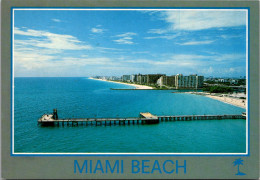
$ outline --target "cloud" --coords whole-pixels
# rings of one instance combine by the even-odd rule
[[[163,65],[170,66],[168,65],[183,66],[192,67],[197,66],[203,63],[203,60],[205,60],[209,57],[201,55],[192,55],[178,54],[170,57],[164,61],[158,61],[154,63],[157,65]]]
[[[69,57],[65,57],[61,59],[63,66],[64,64],[70,66],[77,65],[77,66],[94,65],[107,65],[111,64],[110,65],[114,63],[115,62],[112,62],[110,58],[103,57],[93,58],[81,58]]]
[[[102,47],[96,47],[96,49],[105,50],[109,50],[112,51],[110,50],[115,51],[123,51],[123,49],[114,48]]]
[[[93,28],[92,27],[91,32],[96,33],[103,33],[104,29],[98,28]]]
[[[114,54],[118,55],[119,54],[126,53],[127,49],[112,48],[108,47],[96,47],[93,49],[99,52],[99,53]]]
[[[117,37],[125,37],[137,35],[137,33],[129,32],[125,33],[121,34],[115,36]]]
[[[20,28],[15,27],[14,30],[14,34],[19,35],[30,36],[37,37],[44,36],[42,35],[46,32],[36,30],[28,29],[25,31],[18,29]]]
[[[125,37],[117,40],[112,40],[115,42],[119,44],[134,44],[132,40],[134,38],[129,37]]]
[[[170,65],[179,66],[193,66],[201,64],[202,61],[208,58],[207,56],[197,55],[192,55],[178,54],[176,55],[172,55],[159,60],[154,61],[156,60],[143,59],[129,60],[128,60],[124,62],[133,63],[141,63],[150,64],[156,66],[172,66]]]
[[[52,19],[52,21],[57,22],[61,22],[61,20],[57,19]]]
[[[132,52],[132,54],[147,54],[151,52],[149,51],[141,51],[137,52]]]
[[[132,63],[136,63],[138,64],[142,63],[149,64],[157,66],[169,66],[173,65],[178,67],[180,66],[193,67],[208,66],[209,64],[214,65],[228,64],[231,62],[236,62],[239,60],[244,60],[245,62],[245,56],[240,54],[236,54],[210,55],[205,55],[189,54],[191,55],[183,54],[176,54],[174,55],[168,55],[160,59],[155,60],[147,59],[125,60],[127,61],[124,62]]]
[[[82,52],[86,53],[86,49],[87,50],[93,49],[92,46],[86,44],[86,43],[79,40],[75,37],[71,35],[61,34],[57,34],[44,31],[29,29],[23,29],[15,28],[14,31],[15,36],[14,43],[14,53],[13,51],[15,73],[22,74],[31,74],[28,72],[33,72],[37,75],[36,69],[40,70],[44,69],[44,72],[48,72],[53,75],[52,69],[58,69],[65,72],[65,68],[69,69],[69,67],[76,67],[78,68],[87,65],[96,65],[100,64],[111,63],[108,58],[100,57],[91,57],[81,56]],[[49,71],[45,70],[49,68]],[[79,54],[76,52],[81,52]]]
[[[207,74],[211,74],[215,71],[211,66],[209,67],[203,68],[198,70],[199,73]]]
[[[59,72],[64,76],[71,76],[86,73],[88,73],[90,66],[95,66],[92,71],[97,71],[104,67],[112,66],[117,67],[123,64],[123,60],[119,60],[116,58],[110,58],[106,56],[101,56],[100,51],[118,52],[122,52],[126,49],[120,49],[109,47],[102,47],[92,48],[92,46],[88,45],[84,42],[71,35],[61,34],[57,34],[49,32],[37,30],[29,29],[26,28],[24,29],[15,28],[14,31],[15,36],[14,43],[14,50],[13,54],[14,60],[15,76],[21,76],[25,75],[28,76],[32,75],[37,76],[60,76]],[[119,35],[120,38],[125,37],[128,35],[135,35],[132,33],[128,33],[124,35]],[[74,71],[79,69],[84,70],[80,73]],[[85,50],[91,50],[91,53],[88,51]]]
[[[221,77],[226,76],[236,76],[242,73],[245,73],[245,57],[241,54],[225,54],[223,55],[219,54],[213,53],[209,55],[189,54],[161,54],[161,58],[151,59],[147,58],[139,59],[130,59],[123,61],[129,64],[129,67],[134,67],[138,68],[141,67],[145,68],[143,72],[148,73],[155,73],[162,72],[168,74],[174,74],[181,73],[189,75],[193,73],[202,75],[219,76]],[[238,57],[239,57],[244,61],[238,62]],[[223,61],[218,61],[221,59]]]
[[[246,25],[246,11],[242,10],[194,10],[188,9],[190,10],[177,10],[162,12],[163,20],[164,20],[170,24],[172,30],[186,30],[190,31],[208,29],[212,28],[233,27]]]
[[[137,34],[132,32],[128,32],[126,33],[117,35],[114,37],[118,37],[120,38],[116,40],[112,40],[115,42],[119,44],[134,44],[133,39],[132,35],[133,36],[136,36]]]
[[[221,35],[220,37],[224,39],[238,38],[243,38],[243,36],[241,35]]]
[[[134,60],[127,60],[124,62],[131,63],[138,63],[139,64],[140,63],[153,64],[155,63],[155,61],[146,59],[136,59]]]
[[[181,43],[177,43],[175,44],[184,45],[197,45],[210,44],[214,42],[213,40],[209,40],[205,41],[192,41]]]
[[[146,39],[160,39],[158,38],[162,39],[166,39],[169,40],[174,39],[180,36],[180,33],[176,33],[178,34],[170,34],[158,36],[146,37],[143,38]]]
[[[93,48],[89,45],[87,45],[80,41],[75,37],[70,35],[58,34],[43,31],[28,29],[24,31],[25,30],[21,30],[18,28],[14,28],[14,33],[15,35],[19,35],[35,37],[34,39],[29,39],[23,40],[23,43],[32,46],[43,48],[53,49],[66,50],[81,50],[85,49],[85,50]]]
[[[156,34],[163,34],[169,31],[165,29],[151,29],[147,32],[149,33]]]
[[[61,55],[57,54],[45,54],[45,52],[37,51],[36,52],[32,51],[25,51],[15,50],[14,53],[15,70],[17,70],[20,68],[27,70],[31,70],[48,68],[50,69],[71,67],[71,69],[81,67],[88,65],[109,65],[114,64],[117,62],[113,62],[110,58],[104,57],[95,57],[97,58],[90,57],[83,55],[79,57],[68,56],[65,57]]]
[[[214,60],[217,61],[238,61],[243,60],[245,63],[246,57],[246,56],[242,54],[224,54],[220,55],[214,56]]]
[[[87,50],[93,48],[89,45],[85,45],[81,44],[83,42],[81,42],[74,37],[69,35],[64,35],[52,34],[53,33],[46,35],[47,39],[42,41],[35,41],[38,43],[34,44],[39,47],[55,49],[70,50],[83,50],[83,49]]]

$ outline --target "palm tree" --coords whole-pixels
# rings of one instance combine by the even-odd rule
[[[243,165],[243,161],[240,157],[239,159],[237,159],[233,162],[234,166],[237,166],[238,167],[238,171],[236,175],[241,175],[239,176],[245,175],[246,175],[246,174],[239,171],[239,166],[242,165]]]

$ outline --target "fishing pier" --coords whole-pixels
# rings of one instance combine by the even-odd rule
[[[246,119],[246,115],[244,113],[239,115],[187,115],[165,116],[157,116],[152,114],[148,112],[142,112],[140,113],[140,117],[126,118],[78,118],[58,119],[57,109],[54,109],[53,114],[44,114],[40,119],[39,117],[38,124],[39,124],[43,126],[61,126],[68,125],[66,126],[91,125],[102,125],[109,126],[119,124],[117,125],[139,124],[156,124],[160,122],[161,121],[183,121],[204,120],[213,120],[234,119]]]

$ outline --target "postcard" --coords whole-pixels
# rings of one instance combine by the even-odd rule
[[[259,21],[259,1],[225,1],[220,4],[216,1],[169,2],[165,1],[144,1],[142,5],[136,1],[45,1],[26,0],[21,2],[5,0],[2,4],[2,144],[2,177],[9,179],[90,179],[94,178],[101,179],[192,179],[210,178],[231,179],[259,179],[259,93],[259,49]]]

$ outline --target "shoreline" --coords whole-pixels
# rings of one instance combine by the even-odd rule
[[[190,94],[191,94],[204,96],[209,98],[217,100],[228,104],[236,106],[242,108],[246,109],[247,101],[247,99],[241,99],[228,96],[225,94],[213,94],[202,92],[184,92]]]
[[[90,79],[102,81],[110,82],[115,83],[127,85],[135,87],[135,89],[144,89],[142,90],[149,89],[155,89],[152,87],[144,85],[132,84],[121,82],[106,80],[94,78],[89,77],[91,78],[87,78]]]
[[[209,98],[217,100],[228,104],[236,106],[242,108],[246,109],[247,101],[247,99],[241,99],[233,97],[231,97],[226,94],[221,94],[215,93],[217,94],[212,94],[204,92],[178,92],[180,93],[184,93],[198,95],[204,96]],[[122,84],[132,86],[136,88],[134,89],[155,89],[152,87],[144,85],[132,84],[121,82],[106,80],[94,78],[87,78],[90,79],[96,80],[109,82]]]

